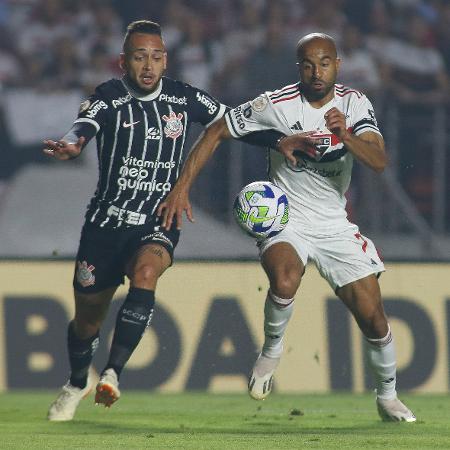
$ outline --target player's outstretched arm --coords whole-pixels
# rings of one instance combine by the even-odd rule
[[[162,226],[167,230],[171,228],[175,216],[178,229],[181,229],[183,212],[185,212],[189,221],[194,222],[192,208],[189,199],[189,192],[194,181],[205,164],[211,158],[217,147],[223,139],[231,138],[231,135],[223,117],[211,125],[199,138],[194,145],[188,156],[178,180],[172,190],[158,208],[157,215],[162,217]]]
[[[58,141],[48,140],[44,140],[45,147],[43,150],[44,153],[59,160],[67,160],[76,158],[81,152],[84,146],[96,135],[97,131],[95,126],[86,122],[75,122],[67,133]]]

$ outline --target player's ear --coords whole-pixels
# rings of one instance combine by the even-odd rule
[[[336,70],[338,71],[340,67],[341,61],[341,59],[340,58],[336,58]]]
[[[164,70],[168,69],[167,68],[167,52],[165,51],[163,55],[164,61]]]
[[[126,64],[125,53],[120,53],[119,60],[119,65],[120,69],[124,72],[126,72]]]

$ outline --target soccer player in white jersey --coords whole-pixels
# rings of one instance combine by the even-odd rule
[[[375,171],[382,172],[387,162],[383,138],[378,128],[371,103],[362,93],[335,83],[340,63],[333,38],[322,33],[312,33],[300,39],[297,48],[297,63],[299,68],[300,82],[263,95],[230,111],[206,131],[205,135],[195,144],[176,185],[157,211],[163,218],[163,226],[169,230],[176,216],[177,227],[181,228],[183,211],[191,222],[193,217],[188,195],[192,182],[222,139],[241,136],[256,130],[276,129],[286,135],[276,145],[278,151],[270,151],[269,178],[287,193],[290,204],[290,221],[284,231],[259,243],[261,263],[268,277],[270,285],[265,303],[264,344],[249,379],[249,394],[255,399],[264,399],[271,391],[274,373],[279,363],[283,349],[283,337],[293,310],[294,297],[299,287],[308,260],[312,260],[338,296],[352,313],[365,338],[364,352],[374,373],[377,393],[376,402],[382,420],[414,422],[416,417],[396,396],[396,361],[393,338],[383,307],[377,276],[385,270],[373,242],[361,234],[357,226],[348,221],[345,209],[345,193],[348,189],[354,158]]]

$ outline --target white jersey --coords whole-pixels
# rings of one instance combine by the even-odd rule
[[[346,124],[349,131],[356,135],[369,131],[380,134],[372,105],[365,95],[353,89],[335,84],[335,94],[332,100],[320,108],[313,108],[301,92],[301,83],[296,83],[273,92],[267,92],[253,100],[231,110],[225,116],[230,133],[235,137],[241,137],[251,132],[270,129],[275,129],[288,135],[298,132],[316,131],[315,137],[321,137],[319,148],[322,154],[319,161],[299,152],[296,166],[288,162],[280,152],[271,151],[269,157],[269,178],[287,193],[290,204],[290,218],[307,231],[312,231],[316,234],[328,234],[340,231],[348,226],[347,215],[345,209],[346,201],[345,194],[350,184],[353,157],[340,140],[326,128],[324,116],[329,109],[336,107],[346,115]]]

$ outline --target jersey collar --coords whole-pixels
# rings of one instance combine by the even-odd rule
[[[163,81],[162,78],[160,80],[156,89],[152,93],[145,95],[140,94],[135,90],[127,84],[124,78],[122,78],[121,81],[125,88],[131,95],[133,97],[139,100],[144,101],[150,101],[154,100],[160,95],[162,88]]]

